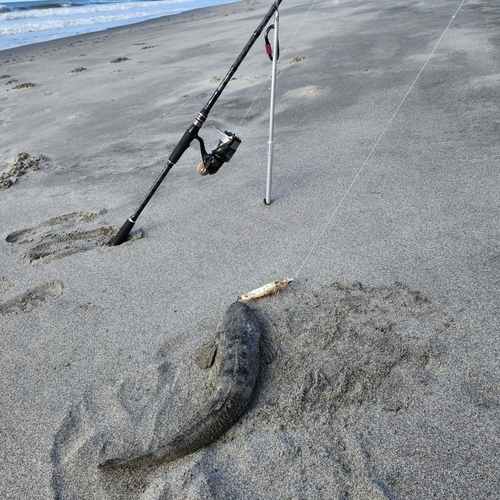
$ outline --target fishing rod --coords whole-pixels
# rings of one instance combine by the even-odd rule
[[[236,151],[241,141],[236,135],[228,131],[218,130],[224,135],[211,153],[207,153],[203,139],[197,134],[207,118],[210,111],[257,39],[282,1],[283,0],[274,0],[273,4],[217,88],[206,104],[198,114],[191,126],[187,129],[179,142],[172,152],[165,166],[134,213],[127,219],[118,232],[109,243],[113,245],[119,245],[125,241],[138,218],[168,173],[188,148],[193,140],[197,140],[200,144],[202,161],[197,168],[198,173],[202,175],[214,175],[224,163],[229,161]]]

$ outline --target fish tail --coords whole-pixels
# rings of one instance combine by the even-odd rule
[[[141,465],[147,465],[153,462],[153,455],[134,455],[136,456],[122,457],[112,457],[100,462],[98,465],[99,468],[118,467],[131,467]]]

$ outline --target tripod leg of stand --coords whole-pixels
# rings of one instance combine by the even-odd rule
[[[272,70],[271,94],[270,113],[269,137],[268,146],[268,153],[267,176],[265,204],[270,206],[271,200],[272,169],[274,146],[274,112],[275,104],[276,82],[277,63],[278,55],[278,29],[279,17],[278,10],[275,11],[274,34]]]

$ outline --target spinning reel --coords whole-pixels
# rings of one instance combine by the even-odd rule
[[[202,157],[202,162],[197,167],[197,172],[202,176],[215,174],[224,163],[230,161],[237,149],[241,143],[241,140],[234,134],[228,131],[223,131],[219,128],[215,127],[223,136],[218,142],[215,148],[211,153],[207,153],[203,139],[197,135],[194,137],[200,142],[200,146]]]
[[[228,131],[221,131],[223,137],[211,153],[207,153],[202,139],[197,134],[208,117],[209,113],[255,42],[267,25],[274,13],[276,13],[275,34],[278,30],[278,23],[277,12],[282,0],[274,0],[272,5],[252,35],[235,61],[210,98],[189,127],[184,133],[180,140],[171,153],[167,162],[141,202],[132,214],[124,223],[118,232],[111,240],[111,245],[119,245],[126,241],[138,218],[168,173],[179,160],[195,138],[200,142],[202,161],[197,168],[199,175],[214,175],[223,164],[232,158],[241,141],[236,135]],[[277,56],[273,62],[276,63]],[[268,150],[271,151],[271,145]]]

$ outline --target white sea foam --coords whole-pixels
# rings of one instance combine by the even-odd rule
[[[106,4],[94,4],[86,6],[76,7],[66,7],[42,9],[35,9],[20,11],[11,11],[0,14],[0,22],[22,19],[26,19],[46,17],[60,17],[84,15],[100,12],[110,12],[126,10],[132,10],[135,12],[143,11],[148,12],[152,10],[159,11],[163,6],[162,12],[168,12],[173,10],[172,5],[179,4],[194,3],[193,0],[190,3],[185,0],[159,0],[154,2],[149,1],[143,2],[129,2]]]
[[[144,12],[136,12],[125,14],[116,14],[105,16],[98,16],[86,17],[82,19],[52,19],[41,22],[37,22],[23,23],[22,25],[0,28],[0,36],[7,36],[16,34],[29,33],[40,31],[51,31],[59,29],[96,25],[100,25],[106,23],[116,23],[121,21],[138,20],[147,17],[159,17],[168,14],[174,14],[182,10],[169,9],[168,13],[163,10]]]
[[[46,0],[48,8],[44,8],[42,1],[14,1],[4,0],[0,5],[0,50],[33,43],[101,30],[154,18],[171,15],[196,8],[213,6],[228,3],[233,0],[177,0],[123,1],[117,2],[98,0],[77,0],[79,5],[72,5],[71,2]]]

